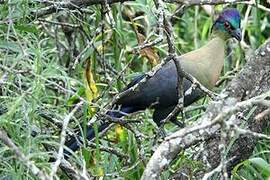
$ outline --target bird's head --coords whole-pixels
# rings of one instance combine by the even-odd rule
[[[224,9],[219,15],[212,27],[212,31],[218,34],[224,38],[227,39],[233,37],[237,39],[239,41],[241,41],[241,32],[240,25],[241,21],[240,14],[238,10],[233,8],[227,8],[229,9]]]

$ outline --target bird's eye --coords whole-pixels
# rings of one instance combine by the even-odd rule
[[[231,29],[231,28],[230,24],[226,21],[225,20],[224,25],[226,29]]]

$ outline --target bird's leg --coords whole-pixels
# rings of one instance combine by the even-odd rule
[[[160,135],[163,140],[166,136],[166,132],[164,128],[164,125],[162,125],[158,127],[158,131],[157,135]]]
[[[184,123],[185,116],[184,112],[181,110],[180,109],[181,117],[181,121],[178,121],[177,118],[178,113],[175,113],[177,114],[173,116],[170,120],[172,123],[176,125],[180,128],[184,128],[185,126],[185,121]]]
[[[155,143],[161,136],[161,139],[164,139],[166,136],[167,135],[163,125],[161,125],[159,126],[158,127],[156,130],[155,137],[154,140],[155,138]]]
[[[185,126],[185,121],[184,123],[185,117],[185,115],[183,111],[182,110],[180,111],[181,115],[181,121],[179,121],[177,120],[177,116],[175,116],[171,119],[170,120],[172,123],[176,125],[180,128],[184,128]]]
[[[166,133],[164,129],[164,123],[162,123],[162,116],[158,115],[160,116],[155,116],[155,115],[154,113],[153,120],[156,124],[158,127],[156,132],[157,132],[155,136],[156,136],[156,138],[160,137],[161,136],[163,140],[166,136]],[[156,110],[155,113],[157,112]]]
[[[176,118],[175,120],[171,120],[172,123],[176,125],[180,128],[184,128],[185,127],[185,123],[177,120]]]

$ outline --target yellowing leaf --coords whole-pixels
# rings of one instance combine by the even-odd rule
[[[115,131],[118,136],[122,134],[123,134],[124,130],[122,126],[118,124],[117,125],[115,129]]]
[[[98,178],[101,180],[102,180],[104,175],[104,171],[102,167],[98,166],[97,168],[96,166],[96,175],[101,177]]]
[[[116,137],[118,141],[123,142],[124,141],[126,137],[126,133],[125,130],[121,125],[117,124],[115,128]]]
[[[94,80],[93,75],[91,71],[91,63],[89,58],[87,61],[87,62],[85,70],[84,77],[85,91],[87,99],[89,102],[90,103],[92,102],[94,98],[96,98],[98,95],[98,90],[96,86],[96,84]],[[95,109],[94,108],[90,108],[91,113],[95,111]]]

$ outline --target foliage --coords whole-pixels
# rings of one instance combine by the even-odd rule
[[[49,174],[51,167],[49,159],[59,146],[62,121],[76,105],[79,101],[84,100],[83,106],[77,111],[69,124],[68,132],[79,131],[85,131],[85,126],[89,120],[95,118],[95,112],[103,111],[106,104],[111,101],[113,95],[120,91],[131,79],[139,73],[148,71],[167,54],[167,44],[162,42],[137,54],[133,49],[147,39],[152,41],[158,38],[156,31],[157,24],[156,11],[153,1],[147,0],[137,0],[122,4],[118,3],[112,4],[109,12],[105,13],[108,7],[96,5],[74,10],[64,9],[50,15],[42,17],[35,17],[32,13],[47,5],[41,1],[23,0],[14,0],[0,5],[0,128],[5,130],[9,136],[25,155],[39,167]],[[132,179],[139,179],[146,163],[155,148],[157,128],[151,118],[151,109],[128,118],[142,121],[131,126],[143,136],[140,140],[130,131],[118,125],[113,128],[105,135],[96,139],[93,147],[89,147],[85,141],[80,151],[76,153],[72,159],[72,164],[80,170],[85,164],[91,175],[98,176],[106,175],[107,179],[119,178]],[[192,50],[203,45],[209,37],[213,19],[203,7],[194,6],[185,10],[184,14],[174,19],[173,24],[177,53],[181,54]],[[270,144],[269,140],[260,140],[252,157],[235,170],[234,177],[238,179],[258,178],[263,179],[269,176],[269,149]],[[253,5],[245,25],[245,43],[249,45],[248,50],[254,50],[270,36],[270,18],[269,13]],[[38,179],[15,156],[9,148],[1,143],[0,148],[0,178],[7,176],[13,179]],[[214,91],[219,92],[235,75],[245,63],[246,52],[237,43],[229,42],[228,54],[219,84]],[[164,180],[183,163],[191,164],[193,170],[198,169],[201,165],[197,162],[190,160],[193,150],[180,156],[172,165],[172,168],[164,173]],[[207,97],[191,107],[195,110],[185,113],[186,119],[186,124],[196,121],[207,104]],[[249,5],[238,3],[237,7],[244,18]],[[103,146],[112,148],[128,157],[120,157],[113,153],[105,152]],[[167,4],[166,14],[170,15],[176,10],[177,4]],[[170,133],[179,129],[171,124],[166,124],[166,132]],[[64,171],[58,171],[57,175],[62,178],[68,178]],[[214,8],[219,11],[225,5],[219,5]],[[269,4],[262,2],[263,5],[269,8]],[[268,127],[265,132],[269,134]]]

